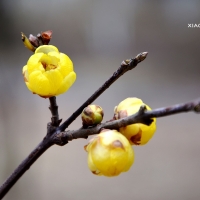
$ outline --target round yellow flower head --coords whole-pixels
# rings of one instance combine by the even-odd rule
[[[96,105],[88,105],[83,111],[81,115],[82,121],[83,121],[83,125],[87,125],[88,126],[97,124],[101,123],[101,122],[103,119],[104,114],[103,110],[100,106]]]
[[[129,140],[130,144],[135,145],[143,145],[147,143],[152,137],[154,134],[156,130],[156,120],[157,119],[153,118],[153,121],[150,126],[145,125],[140,123],[129,125],[125,127],[122,127],[118,130]],[[142,100],[137,98],[128,98],[124,100],[115,107],[114,112],[115,113],[114,116],[115,119],[120,119],[134,114],[138,112],[141,106],[144,105],[146,106],[147,110],[151,110],[151,109],[148,105],[144,104]]]
[[[105,129],[103,131],[92,139],[90,140],[89,144],[85,146],[85,149],[88,153],[88,165],[91,171],[96,175],[102,175],[110,177],[119,175],[121,172],[125,172],[129,170],[132,165],[134,161],[134,153],[132,148],[129,142],[128,141],[122,134],[115,130],[111,130]]]
[[[23,71],[24,80],[29,90],[38,95],[45,98],[56,96],[65,92],[72,86],[76,79],[76,74],[73,70],[73,63],[67,55],[60,53],[56,47],[51,45],[44,45],[37,48],[34,55],[30,57],[27,63],[23,68],[22,73]]]

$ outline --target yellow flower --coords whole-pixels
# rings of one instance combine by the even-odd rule
[[[156,130],[156,120],[154,117],[151,125],[149,126],[139,123],[126,126],[127,127],[121,127],[119,130],[129,141],[132,145],[143,145],[147,143],[152,137],[154,134]],[[148,105],[144,104],[142,100],[137,98],[128,98],[124,100],[117,106],[116,105],[114,112],[115,112],[114,117],[116,119],[120,119],[134,114],[138,112],[140,108],[140,106],[145,105],[147,109],[147,110],[151,110],[151,109]]]
[[[102,175],[110,177],[119,175],[121,172],[125,172],[129,170],[132,165],[134,161],[134,153],[132,148],[130,144],[126,138],[120,133],[115,130],[112,130],[104,129],[101,133],[96,136],[90,141],[88,145],[85,146],[85,149],[88,153],[88,165],[93,174],[100,175]]]
[[[34,55],[30,57],[27,63],[23,68],[22,73],[23,71],[24,80],[29,90],[38,95],[45,98],[56,96],[65,92],[72,86],[76,79],[76,74],[73,70],[73,63],[67,55],[60,53],[56,47],[51,45],[44,45],[37,48]]]

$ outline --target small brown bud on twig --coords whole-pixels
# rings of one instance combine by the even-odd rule
[[[38,38],[31,34],[29,36],[29,40],[33,46],[37,48],[39,45],[39,43]]]
[[[142,61],[147,57],[148,53],[149,52],[141,52],[143,53],[138,54],[135,59],[139,62],[138,63]]]
[[[26,47],[31,51],[33,51],[34,53],[35,49],[35,48],[26,36],[22,31],[21,34],[21,38],[25,46]]]
[[[42,32],[41,35],[42,40],[44,45],[48,45],[52,37],[52,31],[48,30],[49,31]]]

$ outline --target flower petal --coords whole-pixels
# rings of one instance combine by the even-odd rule
[[[57,95],[61,94],[67,91],[72,85],[75,81],[76,79],[76,73],[72,71],[73,72],[70,72],[68,76],[66,76],[62,82],[61,86],[60,87],[57,91],[56,94],[57,92],[56,96]]]
[[[51,91],[51,93],[56,95],[58,90],[60,87],[63,81],[63,78],[59,71],[57,69],[54,69],[47,71],[44,73],[43,72],[44,76],[48,79],[50,85]]]
[[[43,45],[39,47],[38,47],[35,52],[35,54],[40,53],[48,54],[50,52],[59,52],[59,51],[55,46],[51,45]]]
[[[48,55],[51,56],[56,57],[59,61],[60,59],[60,54],[61,53],[57,52],[51,51],[53,52],[49,52]]]
[[[36,71],[32,72],[29,76],[29,84],[31,85],[32,91],[33,92],[41,96],[45,96],[50,97],[48,96],[53,96],[52,93],[52,92],[49,81],[45,75],[43,75],[41,71]]]
[[[60,61],[59,65],[60,67],[58,68],[63,76],[65,77],[66,76],[71,72],[73,71],[73,64],[69,57],[66,55],[62,53],[60,53]]]
[[[30,74],[34,71],[36,70],[45,71],[45,70],[42,65],[40,61],[42,57],[46,56],[42,53],[37,53],[39,54],[35,54],[30,57],[27,63],[28,69],[28,73]]]
[[[22,72],[22,73],[24,77],[24,81],[27,82],[28,82],[29,78],[27,67],[27,65],[23,67]]]
[[[103,174],[97,169],[98,168],[94,165],[90,152],[88,155],[88,166],[92,173],[96,175],[100,175],[99,176]]]

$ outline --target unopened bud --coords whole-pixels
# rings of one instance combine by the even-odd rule
[[[21,37],[23,38],[21,38],[25,46],[26,47],[30,50],[34,52],[36,48],[34,47],[26,36],[22,31],[21,33]]]
[[[83,111],[81,115],[83,123],[83,125],[89,126],[94,125],[101,123],[101,122],[103,119],[104,114],[103,110],[100,106],[96,105],[88,105]]]
[[[52,37],[52,31],[49,30],[41,33],[42,40],[44,45],[48,45]]]
[[[38,46],[39,48],[39,42],[37,37],[31,34],[29,36],[29,40],[33,46],[37,48]]]
[[[147,57],[148,53],[149,52],[143,52],[139,54],[136,56],[136,58],[138,61],[138,63],[142,61]]]

